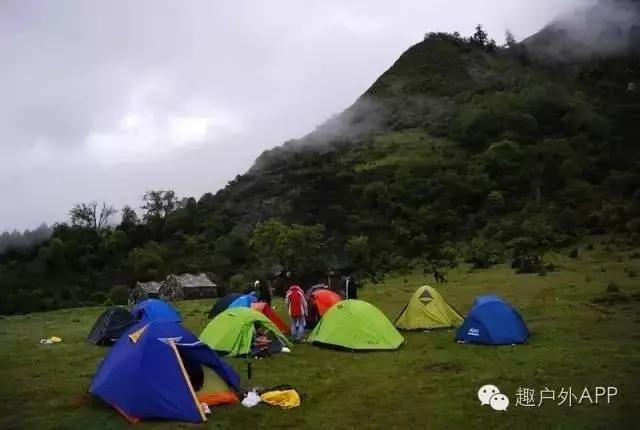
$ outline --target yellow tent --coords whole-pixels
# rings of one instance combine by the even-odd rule
[[[451,307],[433,287],[425,285],[417,289],[395,322],[395,326],[400,329],[407,330],[444,328],[461,326],[463,318]]]

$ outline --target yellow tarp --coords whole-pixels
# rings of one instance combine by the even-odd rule
[[[283,407],[281,408],[285,409],[289,409],[297,407],[300,405],[300,398],[298,394],[295,390],[291,390],[279,391],[268,391],[260,396],[262,401],[271,405]]]

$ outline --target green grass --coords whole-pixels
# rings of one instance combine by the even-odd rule
[[[418,332],[405,333],[406,343],[395,352],[352,353],[323,349],[308,345],[296,346],[292,354],[253,362],[254,378],[247,382],[244,360],[228,359],[243,376],[243,386],[293,384],[303,395],[301,408],[287,411],[263,405],[250,410],[239,406],[215,408],[209,422],[199,428],[504,428],[637,428],[640,370],[640,301],[631,297],[639,292],[637,279],[628,276],[624,268],[640,271],[640,259],[628,260],[628,253],[605,253],[600,245],[593,251],[581,250],[578,260],[556,255],[560,270],[546,276],[516,275],[504,265],[472,273],[465,266],[448,272],[449,282],[439,290],[457,310],[466,311],[477,294],[494,291],[512,302],[521,312],[533,333],[528,345],[495,347],[454,344],[454,331]],[[0,319],[0,429],[74,428],[126,429],[129,425],[113,410],[85,394],[93,373],[107,349],[87,344],[84,338],[101,309],[96,307],[8,317]],[[540,408],[514,407],[517,387],[581,389],[598,385],[616,386],[620,392],[611,405],[589,405],[559,406],[547,402]],[[427,280],[419,275],[389,277],[386,283],[361,289],[362,298],[379,306],[391,319],[397,315],[413,290]],[[475,391],[485,383],[494,383],[512,399],[507,413],[499,413],[479,404]],[[211,301],[179,302],[187,327],[199,333]],[[137,428],[193,428],[193,425],[170,422],[142,422]],[[601,301],[611,280],[620,287],[614,301]],[[57,335],[65,340],[59,345],[39,346],[39,338]]]
[[[415,128],[402,131],[386,133],[375,138],[372,146],[353,151],[343,158],[343,162],[347,164],[354,163],[353,170],[360,173],[382,168],[389,168],[396,169],[403,166],[425,165],[425,160],[429,160],[429,164],[444,164],[454,155],[459,156],[460,151],[452,142],[445,139],[431,136],[423,129]]]

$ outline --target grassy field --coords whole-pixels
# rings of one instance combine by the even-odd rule
[[[517,275],[505,265],[477,272],[464,267],[449,271],[449,282],[439,290],[455,308],[465,313],[478,293],[497,292],[518,307],[533,334],[528,345],[493,347],[455,344],[453,331],[405,333],[405,344],[395,352],[352,353],[328,350],[309,345],[296,346],[292,354],[254,362],[253,380],[247,381],[244,360],[228,359],[243,376],[243,386],[291,384],[303,394],[302,407],[287,411],[262,405],[251,410],[238,406],[215,408],[205,428],[510,428],[637,428],[640,417],[640,305],[638,279],[629,275],[629,270],[640,274],[640,259],[629,259],[630,252],[605,252],[599,244],[594,251],[581,251],[578,259],[555,257],[560,270],[546,276]],[[97,307],[0,318],[0,429],[72,428],[93,429],[125,428],[129,425],[112,409],[85,394],[94,371],[107,349],[90,345],[84,339],[101,309]],[[515,407],[517,387],[536,388],[536,398],[541,388],[581,390],[585,387],[614,386],[620,391],[611,404],[560,406],[549,400],[540,407]],[[390,276],[386,283],[361,289],[361,297],[379,306],[392,320],[402,308],[412,291],[426,280],[421,275]],[[493,383],[512,399],[507,412],[500,413],[480,404],[475,394],[480,385]],[[178,302],[187,327],[199,334],[206,321],[203,316],[213,301]],[[193,424],[142,422],[138,428],[193,428]],[[38,345],[39,338],[57,335],[65,340],[59,345]],[[611,282],[616,284],[621,292],[605,292]]]

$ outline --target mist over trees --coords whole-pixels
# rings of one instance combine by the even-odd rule
[[[48,239],[54,229],[45,223],[43,223],[34,230],[26,230],[23,232],[19,232],[15,230],[11,232],[3,232],[0,236],[0,252],[3,252],[9,248],[21,249],[36,246]]]

